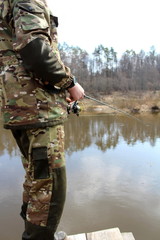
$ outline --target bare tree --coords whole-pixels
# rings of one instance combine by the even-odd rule
[[[89,55],[87,52],[79,47],[70,46],[65,43],[59,46],[59,47],[63,61],[71,68],[73,73],[77,78],[80,83],[84,86],[86,90],[91,92],[94,94],[100,92],[105,94],[114,91],[133,91],[160,90],[160,54],[157,54],[153,45],[150,50],[147,54],[142,50],[137,54],[133,49],[125,51],[122,55],[120,59],[117,59],[117,54],[113,47],[109,48],[102,45],[97,46],[93,53]]]

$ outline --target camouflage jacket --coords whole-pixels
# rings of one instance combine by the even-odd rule
[[[63,122],[67,115],[66,110],[66,88],[72,84],[74,76],[73,78],[69,68],[62,63],[57,46],[57,33],[56,29],[58,24],[57,18],[51,14],[46,4],[45,0],[0,0],[0,85],[0,92],[2,96],[2,110],[5,128],[33,128],[47,126],[52,126],[58,123]],[[44,54],[41,55],[41,49],[46,49]]]

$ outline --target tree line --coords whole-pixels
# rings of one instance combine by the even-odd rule
[[[101,45],[95,48],[94,52],[90,54],[85,50],[81,49],[80,47],[70,46],[67,43],[59,44],[59,48],[63,62],[72,69],[72,73],[77,77],[79,83],[84,87],[87,92],[94,94],[98,93],[107,94],[111,93],[113,91],[142,91],[151,90],[153,91],[160,90],[160,54],[158,54],[153,45],[150,50],[147,54],[146,52],[142,50],[137,54],[134,50],[126,50],[119,59],[117,56],[117,53],[113,47],[109,48]]]

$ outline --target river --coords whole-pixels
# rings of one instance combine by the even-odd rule
[[[67,175],[68,182],[67,187],[67,197],[65,207],[59,228],[59,230],[65,230],[68,234],[72,234],[96,231],[115,227],[119,227],[122,232],[132,232],[136,240],[159,240],[160,236],[160,230],[159,226],[160,220],[160,159],[159,155],[160,151],[160,116],[148,114],[138,117],[142,122],[124,116],[101,114],[97,115],[91,115],[71,116],[65,124],[65,133],[66,137],[65,144]],[[19,215],[21,200],[22,186],[24,175],[24,171],[21,164],[19,151],[9,131],[5,130],[1,126],[0,143],[0,230],[0,239],[9,240],[20,240],[23,229],[23,223]]]

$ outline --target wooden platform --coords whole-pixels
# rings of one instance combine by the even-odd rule
[[[99,231],[94,232],[90,233],[85,233],[74,235],[69,236],[68,235],[67,240],[136,240],[131,232],[127,233],[121,233],[119,229],[120,228],[113,228],[111,229],[110,229]]]

